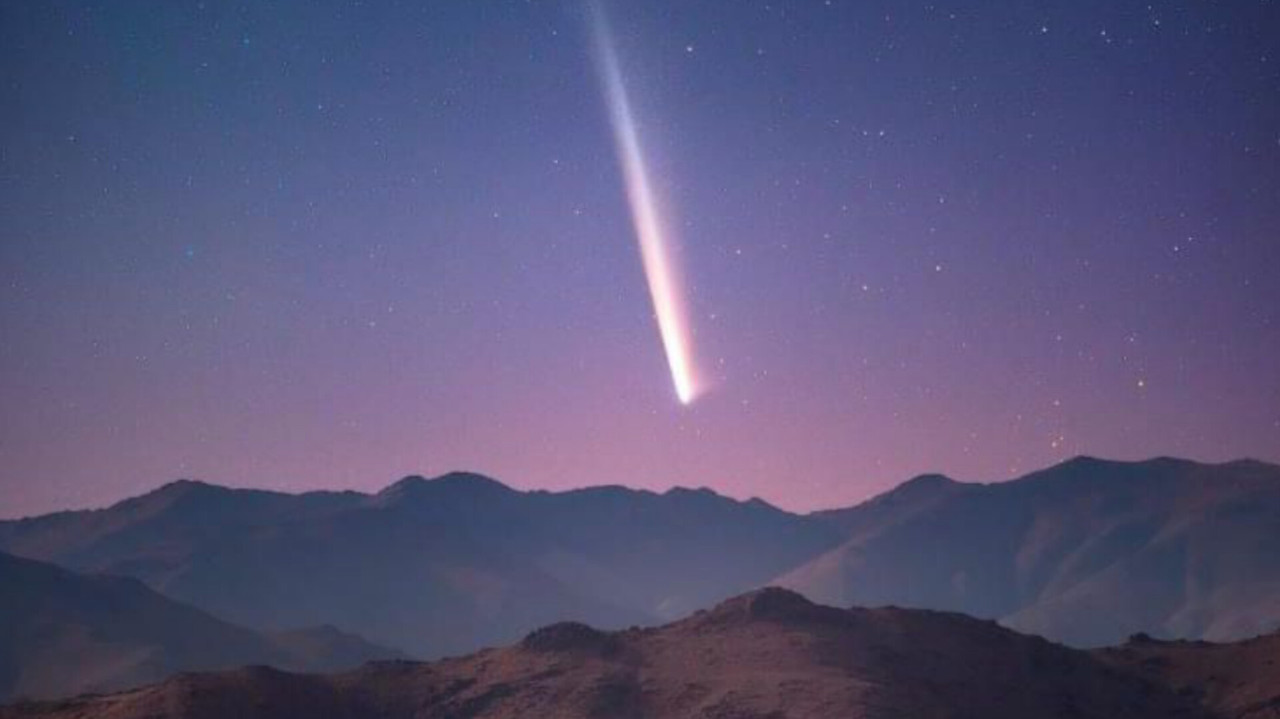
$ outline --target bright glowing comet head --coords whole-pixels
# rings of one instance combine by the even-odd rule
[[[692,353],[692,338],[679,270],[673,255],[673,247],[663,222],[652,187],[635,120],[605,16],[597,3],[590,2],[596,59],[606,101],[637,240],[659,331],[678,399],[687,406],[700,393]]]

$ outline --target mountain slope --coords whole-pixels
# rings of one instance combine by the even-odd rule
[[[1194,698],[1220,716],[1236,719],[1280,719],[1280,632],[1236,643],[1226,644],[1181,641],[1165,642],[1142,636],[1135,637],[1122,646],[1096,651],[1095,655],[1105,662],[1129,671],[1133,671],[1170,688],[1182,696]]]
[[[480,475],[456,473],[430,480],[411,476],[372,496],[350,492],[291,495],[180,482],[106,509],[0,523],[0,549],[82,570],[135,576],[166,595],[259,630],[327,622],[424,657],[445,656],[512,641],[536,626],[571,619],[611,628],[665,621],[752,588],[776,582],[833,605],[898,605],[964,612],[1078,646],[1112,645],[1139,631],[1167,638],[1236,639],[1280,627],[1280,467],[1246,460],[1212,466],[1168,458],[1132,463],[1080,458],[1007,483],[961,484],[935,474],[921,477],[855,507],[797,517],[758,500],[739,502],[705,490],[676,489],[660,494],[611,486],[562,492],[519,492]]]
[[[292,631],[277,637],[264,635],[217,619],[197,609],[164,598],[135,579],[109,576],[84,576],[53,566],[0,553],[0,700],[17,696],[46,697],[118,689],[158,680],[178,671],[227,668],[250,663],[268,663],[293,669],[330,670],[353,667],[371,659],[395,657],[398,653],[377,647],[331,628]]]
[[[838,604],[894,604],[952,610],[999,620],[1013,628],[1081,646],[1113,644],[1134,633],[1227,640],[1251,636],[1280,626],[1280,467],[1249,461],[1210,465],[1164,458],[1134,464],[1080,458],[1008,483],[969,486],[935,480],[904,494],[901,489],[828,519],[852,529],[840,545],[782,575],[776,582],[818,600]]]
[[[0,718],[109,716],[115,719],[308,716],[313,717],[529,717],[830,717],[860,719],[912,717],[1206,719],[1201,708],[1150,680],[1120,670],[1088,655],[960,615],[901,609],[843,610],[813,605],[798,595],[768,588],[727,601],[716,608],[657,629],[604,633],[580,624],[558,624],[533,632],[517,645],[432,664],[383,663],[335,676],[302,676],[261,669],[179,677],[143,690],[63,703],[0,709]]]
[[[329,622],[422,656],[441,656],[512,641],[536,626],[570,618],[614,628],[670,618],[756,586],[836,542],[836,530],[756,501],[738,502],[705,490],[673,490],[663,495],[611,486],[560,493],[516,491],[480,475],[456,473],[431,480],[411,476],[374,495],[318,493],[294,496],[181,482],[103,510],[66,513],[0,524],[0,549],[78,569],[134,575],[163,593],[239,623],[263,629]]]

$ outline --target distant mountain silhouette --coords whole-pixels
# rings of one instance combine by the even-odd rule
[[[283,716],[334,717],[521,719],[528,717],[707,718],[800,718],[897,719],[908,717],[1011,719],[1245,719],[1244,713],[1217,713],[1198,683],[1178,693],[1162,676],[1135,669],[1131,659],[1095,656],[957,614],[892,608],[843,610],[816,605],[787,590],[764,589],[735,598],[664,627],[607,633],[573,622],[538,629],[513,646],[431,664],[404,662],[371,664],[352,672],[330,676],[298,675],[260,668],[178,677],[142,690],[60,703],[0,708],[0,719],[108,716],[118,719],[264,719]],[[1242,696],[1276,695],[1273,686],[1233,690]],[[1241,669],[1238,676],[1266,678]]]
[[[18,697],[57,697],[89,691],[117,690],[156,681],[176,672],[228,668],[246,664],[268,664],[300,670],[327,671],[354,667],[372,659],[401,656],[330,627],[296,630],[270,636],[219,620],[202,611],[163,597],[135,579],[109,576],[85,576],[51,565],[0,553],[0,702]]]
[[[1132,633],[1145,632],[1159,636],[1227,640],[1251,636],[1280,627],[1280,467],[1250,460],[1211,465],[1166,458],[1129,464],[1081,457],[1010,482],[985,485],[955,483],[940,477],[920,478],[855,508],[813,515],[838,526],[848,535],[842,543],[780,576],[776,581],[818,601],[842,605],[894,604],[959,611],[1078,646],[1116,644]]]
[[[1010,482],[982,486],[926,474],[855,507],[798,516],[756,500],[735,501],[705,489],[674,489],[662,494],[608,486],[564,492],[517,491],[479,474],[455,473],[432,479],[408,477],[375,494],[319,492],[292,495],[181,481],[102,510],[70,512],[0,523],[0,550],[85,571],[135,576],[166,595],[259,631],[329,623],[427,659],[511,642],[536,627],[568,619],[606,628],[660,623],[768,583],[791,587],[818,601],[841,606],[896,605],[963,612],[1080,647],[1114,644],[1139,631],[1165,638],[1238,639],[1280,627],[1280,467],[1250,460],[1211,465],[1173,459],[1127,462],[1079,458]]]
[[[561,493],[519,492],[480,475],[456,473],[430,480],[410,476],[376,494],[312,493],[297,495],[230,489],[185,480],[103,510],[63,513],[0,524],[0,549],[82,570],[132,575],[170,597],[193,604],[229,620],[263,629],[329,623],[423,657],[436,657],[512,641],[536,626],[570,618],[612,628],[672,618],[758,585],[836,543],[836,529],[780,510],[758,500],[740,503],[706,490],[677,489],[661,494],[607,486]]]

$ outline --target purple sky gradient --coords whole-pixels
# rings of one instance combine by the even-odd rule
[[[519,488],[702,485],[800,510],[853,503],[923,471],[991,482],[1074,456],[1280,459],[1280,19],[1270,2],[813,2],[667,1],[609,6],[644,139],[682,248],[699,364],[713,386],[689,408],[676,402],[649,303],[579,4],[571,2],[307,3],[66,2],[0,3],[0,517],[104,504],[180,477],[271,489],[380,488],[405,474],[477,469]]]

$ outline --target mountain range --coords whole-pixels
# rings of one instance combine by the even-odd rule
[[[1167,638],[1236,640],[1280,627],[1280,467],[1248,460],[1212,465],[1167,458],[1131,463],[1078,458],[1006,483],[964,485],[939,476],[920,477],[855,508],[818,514],[842,527],[845,537],[839,544],[775,580],[816,600],[839,605],[893,604],[958,611],[1077,646],[1112,645],[1139,631]]]
[[[704,489],[675,489],[662,493],[607,486],[565,492],[519,491],[475,473],[406,478],[377,493],[317,492],[293,495],[181,481],[101,510],[74,511],[0,523],[0,550],[82,573],[134,577],[162,596],[263,635],[298,626],[331,625],[422,659],[446,657],[513,642],[538,627],[570,619],[606,629],[659,624],[765,585],[786,586],[824,604],[904,607],[960,612],[1078,647],[1117,645],[1136,632],[1159,638],[1228,641],[1270,632],[1280,625],[1280,466],[1246,460],[1213,465],[1166,458],[1133,463],[1078,458],[1009,482],[976,485],[927,474],[855,507],[798,515],[757,500],[737,501]]]
[[[0,719],[107,717],[111,719],[333,717],[514,719],[527,716],[638,718],[818,718],[883,719],[909,717],[1012,719],[1269,719],[1280,716],[1280,637],[1271,636],[1238,645],[1170,644],[1142,637],[1116,649],[1092,653],[1065,647],[959,614],[895,608],[839,609],[814,604],[790,591],[770,587],[735,598],[660,628],[603,632],[579,623],[560,623],[536,630],[515,645],[433,663],[377,662],[343,674],[305,676],[259,666],[212,674],[186,674],[144,689],[98,697],[0,708]]]
[[[397,658],[399,653],[378,647],[328,626],[269,633],[258,632],[216,619],[203,611],[166,598],[132,578],[82,575],[51,565],[0,553],[0,700],[22,697],[36,698],[121,689],[157,681],[179,671],[223,669],[249,664],[268,664],[297,670],[330,671],[355,667],[373,659]]]
[[[611,628],[670,619],[758,585],[834,544],[830,528],[757,501],[738,502],[704,490],[675,489],[662,495],[610,486],[562,493],[519,492],[480,475],[456,473],[431,480],[411,476],[376,494],[310,493],[296,496],[183,481],[100,511],[64,513],[0,524],[0,550],[76,569],[137,577],[167,596],[198,606],[224,619],[263,629],[328,623],[422,657],[441,656],[512,641],[538,626],[569,618]]]

